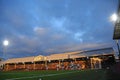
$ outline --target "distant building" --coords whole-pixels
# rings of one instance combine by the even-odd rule
[[[103,48],[105,49],[100,49],[85,51],[80,51],[68,52],[56,54],[54,54],[47,56],[41,56],[43,55],[35,56],[19,58],[7,59],[9,60],[3,61],[2,60],[1,65],[5,65],[4,66],[3,70],[7,71],[10,70],[65,70],[82,69],[89,69],[87,68],[96,69],[107,68],[114,64],[115,63],[115,59],[114,52],[113,48]]]

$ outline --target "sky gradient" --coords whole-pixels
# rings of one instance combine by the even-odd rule
[[[115,45],[116,47],[115,43],[112,38],[113,38],[113,34],[114,24],[110,21],[110,17],[112,14],[117,12],[118,2],[118,0],[0,0],[0,52],[0,56],[3,57],[7,58],[22,57],[30,56],[43,55],[47,55],[51,54],[56,53],[80,50],[84,50],[100,48],[109,47],[114,47],[116,50]],[[2,45],[3,40],[6,40],[4,39],[8,39],[10,43],[6,48]]]

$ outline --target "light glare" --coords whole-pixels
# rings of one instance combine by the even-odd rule
[[[112,14],[111,18],[110,16],[110,20],[115,22],[116,20],[117,22],[118,16],[117,18],[117,14],[113,13],[115,14]]]
[[[9,41],[8,40],[4,40],[3,43],[4,46],[8,46],[9,45]]]

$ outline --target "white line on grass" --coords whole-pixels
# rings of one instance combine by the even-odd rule
[[[39,76],[26,77],[15,78],[9,79],[5,79],[8,80],[16,80],[21,79],[32,78],[43,77],[50,76],[54,76],[64,74],[73,73],[78,72],[80,71],[77,71],[73,72],[67,72],[55,74],[51,74]]]

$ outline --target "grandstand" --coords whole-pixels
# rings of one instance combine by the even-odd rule
[[[96,49],[96,50],[80,51],[68,52],[56,54],[52,54],[48,56],[44,56],[42,55],[27,57],[19,58],[15,58],[9,59],[5,61],[2,61],[0,64],[1,65],[3,70],[5,71],[18,70],[74,70],[87,69],[91,68],[92,69],[96,69],[107,68],[114,64],[115,61],[114,52],[113,48],[109,47],[111,48]]]

